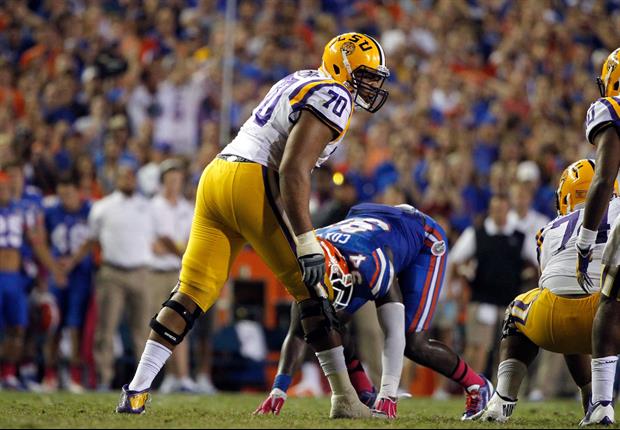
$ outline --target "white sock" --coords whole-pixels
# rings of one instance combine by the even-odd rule
[[[344,350],[343,346],[339,346],[334,348],[315,353],[326,377],[334,373],[339,373],[347,370],[344,354]]]
[[[398,390],[400,383],[401,377],[397,376],[384,374],[381,379],[381,383],[380,396],[397,397]]]
[[[355,390],[352,385],[349,378],[344,355],[344,349],[342,345],[328,350],[315,353],[316,354],[322,369],[330,384],[333,395],[352,395],[356,396]]]
[[[517,399],[520,387],[524,378],[527,373],[527,366],[522,361],[515,359],[508,359],[501,362],[498,368],[498,381],[496,391],[500,396],[513,400]]]
[[[142,391],[150,388],[154,379],[163,367],[172,353],[172,351],[163,345],[152,340],[147,340],[144,351],[142,355],[135,375],[129,386],[129,390],[134,391]]]
[[[613,397],[613,389],[618,358],[617,356],[611,356],[607,357],[597,358],[591,360],[592,376],[592,404],[601,401],[611,401]]]

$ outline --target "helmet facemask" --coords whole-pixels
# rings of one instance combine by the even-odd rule
[[[390,75],[388,68],[381,65],[376,69],[363,65],[359,66],[353,71],[347,57],[347,52],[343,48],[342,52],[343,62],[350,77],[349,83],[353,89],[354,95],[353,100],[356,105],[372,113],[377,112],[384,104],[389,94],[387,90],[382,89],[384,82]]]
[[[352,275],[344,272],[336,261],[332,261],[328,263],[329,269],[329,281],[331,284],[334,295],[333,305],[336,310],[343,310],[350,304],[353,293],[353,286]]]
[[[324,239],[318,238],[325,254],[326,270],[325,280],[320,283],[329,291],[331,289],[333,296],[332,302],[335,309],[340,310],[345,309],[350,303],[353,296],[353,277],[349,270],[346,259],[334,245]]]
[[[616,78],[615,82],[610,82],[613,75],[617,75],[615,72],[617,67],[620,65],[617,58],[620,50],[619,48],[608,57],[603,67],[603,71],[600,77],[597,77],[596,81],[598,86],[601,97],[605,98],[609,96],[618,95],[620,88],[620,80]],[[609,94],[609,89],[610,85],[613,85],[613,90],[614,94]]]
[[[600,93],[601,97],[606,97],[605,93],[606,93],[605,85],[601,77],[597,77],[596,80],[597,85]]]
[[[601,77],[597,77],[596,80],[599,90],[600,94],[603,98],[607,97],[607,93],[606,86]],[[613,90],[617,93],[620,89],[620,81],[616,81],[613,85]]]

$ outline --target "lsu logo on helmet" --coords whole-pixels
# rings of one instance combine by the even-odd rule
[[[347,87],[353,95],[355,104],[372,113],[376,112],[383,106],[388,96],[388,91],[381,88],[390,74],[385,64],[385,56],[379,43],[372,37],[359,33],[346,33],[335,37],[325,46],[321,67],[322,71]]]

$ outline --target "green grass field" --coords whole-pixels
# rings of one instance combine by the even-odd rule
[[[279,417],[254,417],[250,414],[263,399],[263,395],[220,395],[213,397],[185,395],[155,395],[146,414],[139,416],[118,415],[113,412],[118,396],[114,394],[88,394],[80,396],[66,394],[46,395],[1,392],[0,397],[0,428],[207,428],[498,428],[575,428],[582,417],[581,409],[577,401],[557,401],[537,404],[523,402],[519,404],[511,423],[505,426],[477,423],[463,423],[458,419],[465,403],[461,400],[435,401],[427,399],[416,399],[404,400],[399,403],[399,418],[392,422],[377,420],[328,420],[329,399],[289,399]]]

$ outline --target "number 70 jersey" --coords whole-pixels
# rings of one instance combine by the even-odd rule
[[[599,291],[601,271],[601,262],[603,258],[604,250],[612,234],[612,226],[620,214],[620,198],[615,198],[611,200],[599,227],[597,236],[593,250],[593,258],[588,268],[588,272],[593,283],[592,289],[581,289],[575,277],[577,256],[575,245],[581,227],[583,223],[583,209],[577,210],[565,216],[558,217],[545,226],[537,235],[538,256],[542,274],[539,281],[539,287],[548,289],[555,294],[573,295],[586,293],[591,294]],[[608,251],[604,251],[606,257]],[[615,226],[616,230],[620,226]]]
[[[254,110],[250,118],[246,121],[233,141],[222,150],[223,154],[237,155],[278,171],[286,143],[292,128],[298,120],[302,110],[307,110],[333,131],[334,139],[329,142],[317,161],[317,167],[327,160],[336,149],[348,129],[353,109],[352,96],[345,86],[317,70],[302,70],[288,76],[277,82]]]

